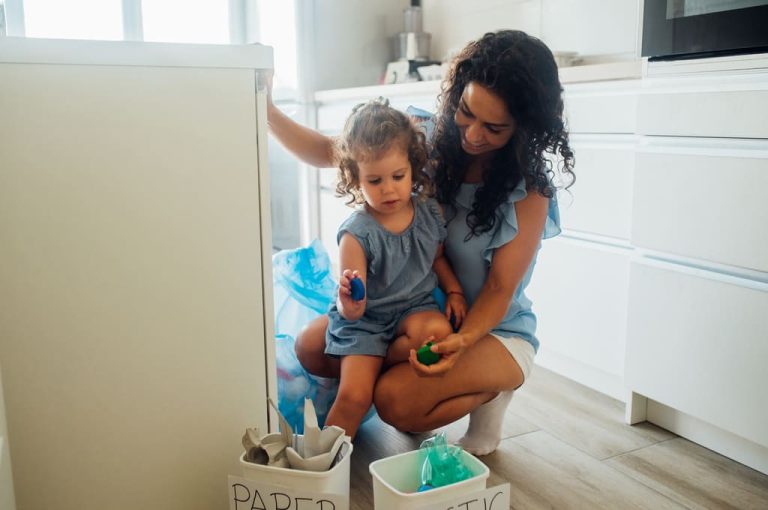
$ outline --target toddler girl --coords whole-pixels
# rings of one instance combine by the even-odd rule
[[[337,194],[360,206],[340,226],[337,236],[342,271],[337,302],[330,310],[325,353],[340,359],[339,370],[340,384],[337,398],[329,412],[326,424],[341,426],[352,438],[372,402],[375,383],[383,366],[407,360],[410,353],[431,338],[443,339],[453,331],[447,318],[453,314],[457,328],[467,311],[460,285],[443,254],[442,243],[446,235],[445,222],[435,199],[427,198],[429,179],[422,169],[427,159],[426,139],[405,114],[391,107],[386,100],[378,99],[356,107],[348,119],[335,147],[339,170]],[[445,316],[440,312],[432,294],[439,281],[448,296]],[[352,281],[358,277],[366,290],[363,299],[353,300]]]

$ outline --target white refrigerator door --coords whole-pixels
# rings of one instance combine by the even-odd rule
[[[69,56],[54,55],[53,62],[5,63],[0,50],[0,350],[17,504],[22,509],[55,507],[60,510],[111,508],[208,510],[227,506],[227,474],[239,474],[240,441],[246,426],[268,427],[266,397],[275,394],[272,351],[264,342],[272,328],[269,217],[265,196],[264,138],[263,97],[257,94],[257,70],[240,65],[227,66],[227,48],[134,44],[110,65],[110,51],[125,48],[117,43],[63,43],[55,48],[78,46]]]

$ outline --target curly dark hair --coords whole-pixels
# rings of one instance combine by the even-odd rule
[[[432,168],[435,178],[438,201],[450,205],[457,194],[469,164],[469,157],[462,148],[459,130],[454,119],[465,87],[472,82],[479,84],[496,94],[506,103],[509,113],[515,121],[516,129],[510,141],[489,159],[483,171],[483,185],[477,190],[467,222],[471,230],[470,237],[491,230],[497,222],[496,210],[514,188],[524,179],[528,190],[535,190],[551,199],[555,192],[555,166],[545,153],[560,161],[557,165],[562,181],[568,181],[567,188],[576,180],[573,171],[574,159],[563,117],[562,87],[559,80],[558,70],[551,51],[542,41],[521,31],[503,30],[486,34],[481,38],[468,44],[455,59],[442,85],[434,138]]]
[[[412,190],[418,199],[424,199],[432,193],[432,184],[428,174],[424,171],[428,155],[425,134],[414,125],[409,117],[402,112],[390,106],[389,101],[381,97],[354,107],[345,124],[344,128],[335,145],[336,158],[339,166],[336,195],[340,197],[349,196],[348,204],[364,202],[359,183],[359,171],[358,162],[370,161],[380,157],[395,144],[399,144],[402,149],[407,152],[412,171]]]

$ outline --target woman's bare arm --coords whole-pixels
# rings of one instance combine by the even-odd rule
[[[299,159],[310,165],[321,168],[333,167],[337,166],[334,160],[333,139],[298,123],[288,117],[270,101],[268,101],[267,113],[268,119],[268,124],[270,131],[281,144],[290,152]]]
[[[433,346],[433,351],[443,354],[441,361],[431,366],[417,366],[417,370],[426,375],[435,375],[449,370],[462,352],[487,334],[503,319],[511,301],[536,252],[547,216],[548,198],[536,192],[529,192],[528,196],[516,204],[516,211],[518,223],[518,232],[515,238],[495,251],[488,276],[477,298],[469,310],[459,331]]]

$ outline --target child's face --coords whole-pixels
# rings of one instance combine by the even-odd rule
[[[455,114],[455,121],[460,131],[462,148],[467,154],[475,156],[489,153],[505,146],[509,141],[514,133],[516,125],[513,117],[509,114],[505,101],[489,89],[475,82],[470,82],[464,91]]]
[[[412,187],[412,168],[406,151],[396,143],[386,151],[379,158],[364,162],[358,162],[359,178],[359,186],[367,204],[379,214],[394,214],[410,206]]]

